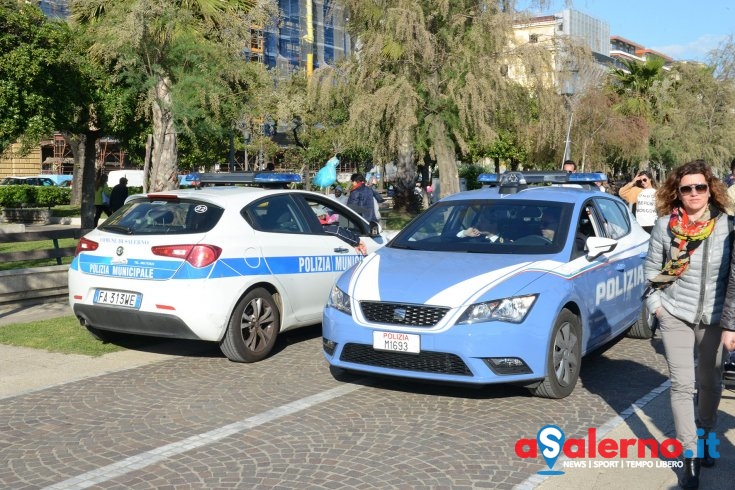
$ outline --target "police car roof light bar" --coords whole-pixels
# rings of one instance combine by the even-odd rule
[[[500,175],[493,173],[483,173],[478,176],[478,183],[493,186],[523,186],[529,184],[564,184],[568,183],[581,184],[592,184],[595,182],[606,182],[608,179],[606,173],[570,173],[559,171],[533,171],[529,172],[506,172]]]
[[[301,175],[294,173],[289,173],[265,171],[263,172],[247,172],[225,173],[202,173],[199,177],[199,181],[202,186],[207,185],[223,185],[232,184],[255,185],[283,185],[302,182]]]

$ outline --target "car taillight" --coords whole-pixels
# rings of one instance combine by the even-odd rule
[[[89,251],[93,251],[97,249],[99,245],[98,243],[83,237],[79,241],[76,248],[74,256],[76,257],[78,255],[82,252]]]
[[[184,260],[193,266],[199,268],[208,266],[218,259],[222,251],[220,247],[209,245],[169,245],[167,246],[154,246],[151,250],[154,255],[177,258]]]

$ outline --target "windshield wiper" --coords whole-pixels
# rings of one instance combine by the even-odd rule
[[[392,243],[388,246],[391,248],[401,249],[408,250],[420,250],[420,249],[406,245],[401,244],[401,245],[393,243]]]
[[[101,229],[106,231],[117,232],[129,235],[133,235],[133,230],[130,228],[125,226],[119,225],[104,225]]]

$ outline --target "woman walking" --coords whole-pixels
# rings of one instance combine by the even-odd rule
[[[673,171],[656,193],[656,206],[660,217],[652,228],[644,274],[649,283],[646,293],[646,305],[659,321],[671,383],[671,404],[677,437],[684,449],[684,471],[679,480],[679,487],[687,489],[698,489],[700,466],[713,466],[715,462],[706,443],[702,454],[697,452],[697,437],[705,438],[715,426],[721,393],[722,368],[721,319],[729,274],[731,249],[729,218],[724,212],[728,204],[726,189],[720,180],[714,176],[708,164],[700,159],[683,165]],[[694,410],[695,382],[698,388],[697,404],[698,420]]]

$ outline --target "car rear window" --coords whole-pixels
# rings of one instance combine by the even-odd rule
[[[209,231],[217,224],[225,209],[212,204],[194,200],[135,200],[127,203],[103,223],[98,228],[107,232],[131,235],[184,234],[204,233]]]

